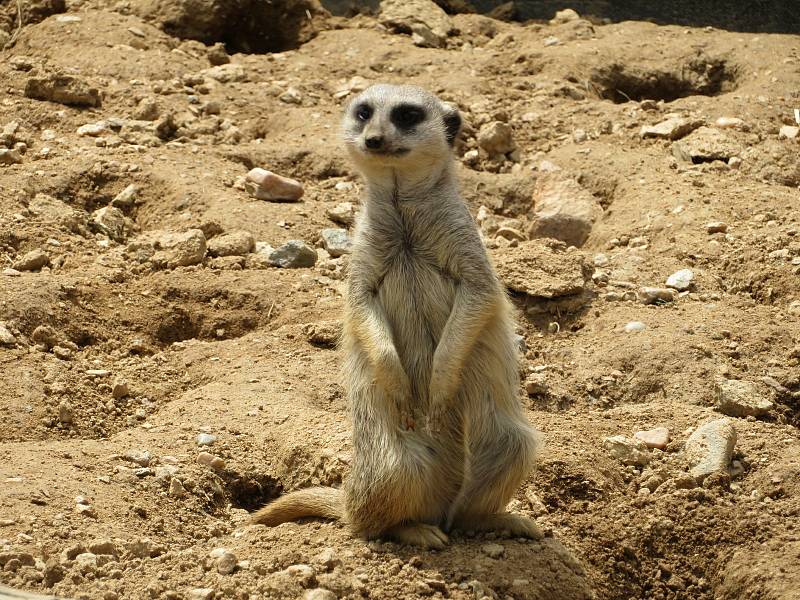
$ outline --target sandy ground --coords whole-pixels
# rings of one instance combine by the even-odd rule
[[[443,48],[423,48],[370,17],[322,20],[317,36],[293,51],[232,55],[230,65],[209,71],[220,52],[172,37],[122,4],[82,2],[21,29],[15,43],[0,56],[0,220],[0,418],[0,584],[72,598],[307,598],[800,599],[800,139],[786,137],[800,103],[800,39],[796,36],[740,33],[638,23],[509,24],[474,15],[456,15]],[[343,201],[358,206],[361,183],[341,150],[336,134],[341,110],[353,91],[375,81],[414,82],[459,105],[467,127],[457,148],[463,194],[513,295],[525,344],[522,402],[547,443],[539,466],[517,493],[509,508],[536,517],[549,535],[541,542],[457,532],[446,550],[435,552],[352,538],[342,524],[311,520],[270,529],[247,524],[248,512],[285,491],[313,484],[339,485],[350,461],[349,428],[334,342],[342,305],[348,255],[334,258],[319,245],[321,230],[339,226],[327,214]],[[538,237],[540,199],[548,182],[557,181],[555,199],[579,198],[593,209],[578,248]],[[699,426],[725,417],[736,438],[721,467],[708,476],[693,476],[690,437]],[[241,179],[254,166],[302,181],[306,193],[298,203],[271,203],[248,196]],[[276,248],[294,238],[319,249],[315,266],[288,270],[269,266],[264,243]],[[170,238],[198,228],[209,249],[170,269]],[[482,128],[496,121],[509,125],[516,150],[492,156],[476,141]],[[640,288],[664,288],[667,277],[683,268],[693,271],[691,286],[648,305]],[[69,104],[36,98],[36,81],[53,82],[57,73],[71,78]],[[631,440],[635,431],[668,428],[666,449],[642,449]],[[679,140],[642,137],[641,128],[681,117]],[[220,251],[222,235],[249,231],[257,249]],[[615,448],[604,438],[626,436]]]

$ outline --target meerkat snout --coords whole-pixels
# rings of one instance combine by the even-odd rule
[[[363,166],[377,165],[398,168],[408,167],[418,169],[420,161],[445,155],[448,146],[452,146],[461,128],[461,118],[456,107],[445,103],[426,91],[413,86],[400,86],[379,84],[370,87],[353,100],[346,110],[343,122],[343,135],[346,147],[357,164]]]

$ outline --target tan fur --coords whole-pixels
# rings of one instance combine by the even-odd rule
[[[511,304],[491,265],[475,225],[458,192],[450,146],[461,124],[456,111],[425,91],[411,86],[375,85],[351,102],[343,119],[346,148],[367,181],[366,199],[357,223],[349,269],[349,281],[342,340],[345,378],[353,428],[354,462],[343,487],[343,517],[354,532],[368,538],[385,537],[424,547],[443,547],[449,528],[507,531],[513,535],[541,537],[541,531],[532,519],[503,512],[507,503],[533,466],[539,438],[525,417],[518,399],[518,360]],[[302,491],[284,496],[258,513],[261,522],[275,523],[301,516],[330,516],[339,497],[332,492],[316,504]],[[402,119],[410,113],[400,105],[418,107],[426,118],[410,127]],[[380,140],[380,149],[369,148],[367,140]]]

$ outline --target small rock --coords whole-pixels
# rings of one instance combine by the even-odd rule
[[[633,435],[637,439],[643,441],[648,448],[652,448],[664,450],[669,442],[669,430],[664,427],[659,427],[651,430],[638,431]]]
[[[37,271],[50,263],[50,258],[40,247],[27,253],[13,263],[12,268],[18,271]]]
[[[507,154],[516,149],[516,145],[513,140],[511,127],[507,124],[500,121],[493,121],[485,124],[481,127],[477,136],[478,145],[491,157],[495,157]]]
[[[219,41],[207,50],[207,57],[210,63],[214,66],[218,66],[230,63],[230,57],[226,50],[225,45]]]
[[[86,504],[82,504],[78,503],[75,507],[77,513],[83,516],[91,518],[97,518],[97,514],[95,509],[90,505]]]
[[[671,150],[674,157],[685,162],[698,163],[717,160],[726,161],[731,157],[741,155],[742,147],[721,130],[704,126],[698,128],[686,137],[672,145]]]
[[[189,591],[189,600],[212,600],[215,596],[215,590],[212,588],[194,588]]]
[[[731,420],[723,418],[707,422],[696,429],[687,440],[685,446],[685,454],[691,468],[689,473],[701,483],[709,474],[726,470],[731,460],[737,437],[736,430]]]
[[[112,206],[107,206],[97,210],[92,214],[91,223],[94,229],[106,235],[110,238],[116,241],[121,241],[125,239],[126,220],[124,215],[121,210]]]
[[[113,541],[107,538],[102,538],[91,541],[88,545],[88,550],[96,555],[108,555],[117,556],[119,553],[116,546]]]
[[[524,383],[525,389],[529,396],[544,395],[548,393],[548,388],[545,376],[541,373],[533,373],[528,375]]]
[[[11,149],[0,148],[0,164],[7,165],[18,164],[22,163],[22,157],[19,151]]]
[[[255,248],[255,239],[253,235],[246,231],[236,231],[229,233],[217,236],[208,241],[207,246],[208,255],[219,257],[228,256],[242,256],[252,252]]]
[[[644,287],[639,290],[637,296],[640,302],[644,304],[658,304],[671,302],[675,300],[676,294],[675,290],[667,288]]]
[[[687,290],[692,286],[694,275],[692,271],[688,269],[683,269],[674,273],[667,278],[666,283],[666,287],[675,289],[679,291],[683,291]]]
[[[337,556],[336,551],[332,548],[325,548],[317,554],[313,560],[314,563],[320,565],[327,571],[331,571],[336,567],[341,564],[341,560]]]
[[[77,129],[77,133],[79,136],[90,137],[96,137],[111,133],[111,132],[106,123],[101,121],[101,122],[86,124],[81,126]]]
[[[225,461],[221,458],[207,452],[200,452],[197,457],[196,462],[201,465],[208,466],[216,470],[220,470],[225,468]]]
[[[225,548],[215,548],[210,554],[211,558],[213,558],[215,562],[215,568],[217,572],[223,575],[228,575],[234,572],[238,563],[238,559],[234,553]]]
[[[481,551],[485,554],[491,558],[498,558],[502,557],[505,553],[505,547],[499,544],[493,543],[489,543],[481,546]]]
[[[151,259],[154,265],[163,268],[173,269],[177,267],[194,265],[202,262],[205,256],[207,246],[205,236],[200,229],[192,229],[184,233],[166,233],[161,235],[156,242],[156,250]]]
[[[544,37],[543,44],[545,47],[551,47],[559,44],[560,43],[560,39],[558,37],[554,36],[549,36],[545,38]]]
[[[58,73],[52,73],[42,77],[30,77],[26,83],[25,96],[30,98],[60,103],[65,105],[98,107],[101,103],[101,98],[99,90],[90,86],[82,80],[69,75]]]
[[[303,600],[337,600],[337,597],[335,593],[329,590],[322,588],[314,588],[305,592],[303,596]]]
[[[177,498],[181,498],[186,496],[187,494],[186,490],[181,481],[173,477],[170,481],[169,490],[168,492],[170,496]]]
[[[72,407],[70,403],[64,400],[59,403],[58,408],[58,413],[57,417],[59,422],[66,425],[73,423],[74,419],[74,413]]]
[[[713,222],[706,223],[706,229],[707,233],[711,234],[718,233],[726,233],[728,229],[728,225],[726,223],[718,221]]]
[[[159,556],[165,552],[165,548],[157,544],[148,538],[141,538],[128,544],[127,549],[127,554],[133,558],[153,558]]]
[[[356,212],[354,205],[350,202],[344,202],[337,205],[337,206],[326,211],[327,216],[333,221],[349,227],[354,224]]]
[[[136,464],[140,466],[145,467],[149,466],[151,459],[151,455],[149,451],[140,451],[134,450],[126,453],[125,455],[125,459]]]
[[[199,433],[196,439],[198,446],[205,446],[212,445],[217,439],[215,435],[207,433]]]
[[[573,133],[572,137],[574,142],[579,144],[588,140],[588,136],[585,130],[581,129],[576,129]]]
[[[112,397],[115,399],[119,399],[127,397],[130,393],[129,385],[127,381],[121,380],[114,383],[112,389]]]
[[[248,172],[245,182],[245,189],[252,196],[259,199],[278,202],[296,202],[303,196],[304,190],[301,184],[296,180],[284,177],[260,168],[255,168]]]
[[[273,266],[283,268],[303,268],[312,267],[316,263],[317,257],[316,251],[301,240],[290,240],[273,251],[269,257],[269,263]]]
[[[450,18],[433,0],[380,0],[380,11],[378,15],[379,22],[393,32],[411,34],[413,42],[417,45],[425,47],[440,47],[445,46],[448,34],[453,28]]]
[[[286,573],[299,581],[301,585],[305,587],[315,583],[316,572],[311,566],[304,564],[294,564],[286,568]]]
[[[779,133],[779,138],[784,139],[797,139],[800,134],[800,127],[796,126],[785,125],[780,128]]]
[[[743,126],[744,122],[742,119],[734,117],[719,117],[715,122],[715,126],[722,129],[731,128],[739,128]]]
[[[5,268],[2,272],[3,277],[4,276],[11,277],[17,277],[21,276],[21,272],[17,270],[9,267],[10,268]]]
[[[762,416],[766,414],[774,407],[774,403],[765,396],[758,384],[747,381],[722,379],[716,382],[716,410],[726,415],[735,417]]]
[[[132,208],[134,206],[139,190],[138,186],[134,184],[130,184],[112,199],[111,206],[125,210]]]
[[[279,95],[278,99],[283,102],[289,104],[293,104],[300,105],[302,102],[302,94],[297,88],[291,87]]]
[[[623,329],[627,333],[641,332],[647,329],[646,324],[640,321],[631,321],[626,324]]]
[[[500,277],[505,286],[514,291],[523,293],[531,297],[537,297],[550,299],[582,294],[586,286],[586,271],[583,257],[578,253],[557,252],[552,248],[538,241],[519,242],[517,247],[505,249],[493,257]]]
[[[143,98],[137,106],[132,115],[133,119],[141,121],[154,121],[158,119],[160,115],[160,110],[158,102],[153,98]]]
[[[92,572],[98,568],[98,556],[90,552],[84,552],[75,557],[75,566],[80,572],[84,574]]]
[[[641,138],[656,138],[672,140],[677,140],[685,136],[702,125],[703,121],[693,119],[678,117],[672,117],[652,126],[643,126],[640,131]]]
[[[330,255],[335,258],[351,252],[352,247],[352,243],[345,229],[331,228],[321,230],[321,235],[323,246]]]
[[[57,333],[50,325],[41,325],[36,327],[32,333],[32,340],[36,343],[41,345],[49,349],[59,343],[60,336]]]
[[[565,8],[567,9],[560,10],[555,13],[555,16],[548,22],[552,25],[557,25],[575,21],[580,19],[580,15],[574,10],[570,8]]]
[[[241,65],[231,63],[214,66],[204,70],[200,73],[221,83],[227,83],[247,80],[247,75],[244,68]]]
[[[646,444],[641,439],[631,439],[623,435],[617,435],[604,438],[603,445],[613,457],[619,460],[626,465],[631,465],[644,466],[650,461],[650,453]]]
[[[0,345],[11,346],[16,345],[16,339],[14,335],[8,330],[4,323],[0,323]]]

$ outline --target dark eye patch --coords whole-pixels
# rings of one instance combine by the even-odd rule
[[[402,104],[393,108],[390,114],[390,119],[393,124],[399,128],[407,130],[412,128],[425,120],[427,115],[425,110],[421,107],[409,104]]]
[[[372,107],[366,104],[359,104],[355,109],[355,117],[360,121],[364,122],[368,121],[371,117],[373,113]]]

